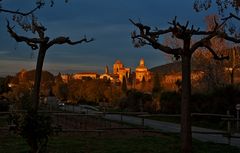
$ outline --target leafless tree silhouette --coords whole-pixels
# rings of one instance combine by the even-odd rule
[[[19,35],[14,31],[14,27],[11,27],[9,21],[7,23],[7,27],[8,31],[12,38],[13,38],[18,42],[24,42],[29,46],[30,46],[32,50],[38,50],[38,55],[36,69],[35,80],[33,92],[33,106],[32,111],[36,112],[38,110],[39,98],[39,91],[41,78],[41,74],[45,55],[48,49],[53,46],[59,44],[57,45],[65,44],[74,45],[79,44],[85,42],[87,43],[93,41],[93,38],[89,39],[85,38],[87,37],[85,36],[81,39],[77,41],[73,41],[68,37],[60,36],[50,40],[50,38],[46,36],[45,35],[46,28],[39,23],[33,15],[32,17],[32,21],[31,25],[26,26],[31,29],[33,33],[37,33],[38,36],[34,38],[31,38]]]
[[[191,91],[191,59],[192,55],[198,48],[203,47],[207,49],[212,55],[214,59],[221,60],[228,59],[228,56],[219,55],[215,52],[214,48],[212,48],[210,40],[215,37],[220,36],[228,40],[233,39],[227,35],[222,31],[222,27],[228,19],[225,20],[220,24],[216,21],[213,29],[208,31],[201,31],[200,29],[193,26],[189,26],[189,21],[184,25],[178,22],[176,17],[168,24],[170,24],[169,28],[165,29],[161,29],[157,28],[153,29],[150,27],[141,23],[137,23],[130,19],[130,21],[140,32],[133,31],[131,36],[133,40],[135,47],[141,47],[145,45],[148,45],[167,54],[173,55],[177,59],[181,59],[182,67],[182,87],[181,110],[181,143],[182,141],[181,149],[182,153],[192,153],[192,143],[191,120],[190,101]],[[169,46],[162,44],[160,36],[170,33],[173,37],[178,39],[182,41],[183,46],[176,48],[172,48]],[[194,42],[192,38],[198,38],[199,40]]]

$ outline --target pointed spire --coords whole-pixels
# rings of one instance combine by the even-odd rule
[[[144,67],[145,65],[145,64],[143,57],[140,61],[139,67],[140,66]]]
[[[105,74],[109,74],[109,70],[107,64],[105,67]]]

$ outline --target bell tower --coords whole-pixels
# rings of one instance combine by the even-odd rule
[[[145,63],[143,57],[140,61],[139,67],[140,66],[141,67],[145,67]]]
[[[107,65],[105,67],[105,74],[109,74],[109,69]]]

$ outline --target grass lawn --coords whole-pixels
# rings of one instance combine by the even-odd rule
[[[169,134],[148,135],[144,135],[138,136],[125,133],[117,133],[119,134],[97,136],[86,137],[78,135],[80,136],[57,136],[50,138],[49,145],[49,152],[52,153],[179,153],[180,144],[179,141],[179,137],[175,135]],[[28,151],[28,147],[22,138],[12,135],[7,135],[3,136],[0,136],[0,153],[25,153]],[[211,143],[205,143],[193,140],[193,153],[240,153],[240,148],[230,146]]]

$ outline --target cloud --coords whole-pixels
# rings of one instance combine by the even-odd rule
[[[102,66],[96,65],[90,65],[67,63],[63,63],[57,62],[53,63],[49,62],[45,62],[43,68],[45,70],[47,70],[55,74],[56,74],[59,72],[69,73],[73,72],[86,71],[92,71],[97,72],[101,71],[102,68],[103,70]],[[19,60],[0,60],[0,67],[1,71],[0,72],[0,76],[13,75],[14,75],[22,69],[26,69],[28,70],[35,69],[36,62],[34,61],[27,60],[23,60],[17,59]]]
[[[12,53],[10,51],[4,50],[0,50],[0,55],[6,55]]]
[[[87,44],[85,43],[73,46],[61,45],[55,45],[48,50],[43,68],[56,72],[61,71],[67,72],[80,71],[101,71],[105,65],[109,65],[113,64],[114,60],[119,59],[123,61],[126,66],[133,67],[137,65],[140,58],[144,58],[149,67],[161,64],[166,62],[163,55],[159,51],[155,50],[150,47],[143,47],[139,49],[134,48],[129,34],[136,29],[128,20],[130,18],[151,26],[163,28],[168,27],[168,21],[171,21],[175,15],[179,16],[179,20],[184,23],[188,20],[200,28],[203,24],[202,19],[203,13],[193,13],[192,4],[189,0],[185,1],[168,0],[168,1],[151,0],[151,2],[140,0],[119,0],[115,1],[111,0],[70,0],[67,4],[62,0],[56,1],[52,8],[47,5],[42,9],[38,10],[36,13],[39,20],[47,29],[46,33],[51,39],[58,36],[68,36],[73,40],[81,39],[85,34],[89,38],[93,37],[97,40]],[[7,15],[1,12],[0,17],[4,20],[0,20],[0,24],[5,26],[0,27],[0,40],[1,44],[0,49],[0,74],[14,73],[18,71],[22,68],[31,69],[35,67],[37,51],[34,58],[30,58],[32,54],[31,49],[25,43],[17,43],[8,34],[5,27],[6,23],[4,19]],[[24,11],[32,9],[36,1],[28,0],[23,1],[9,0],[1,3],[4,8],[19,9]],[[21,34],[25,36],[33,36],[23,32]],[[22,31],[16,27],[16,32]]]

